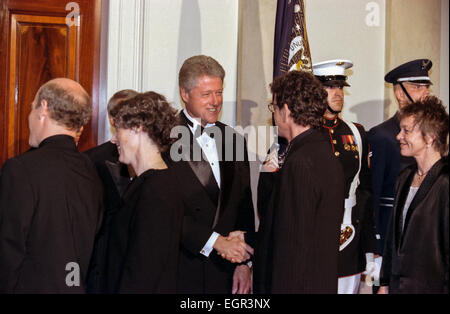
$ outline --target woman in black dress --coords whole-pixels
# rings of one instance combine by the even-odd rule
[[[448,147],[449,123],[449,116],[440,100],[435,97],[429,97],[421,101],[409,105],[400,112],[400,124],[401,130],[397,137],[400,143],[401,155],[414,157],[417,163],[404,169],[398,176],[396,187],[396,196],[390,224],[387,235],[381,271],[381,286],[379,293],[449,293],[449,192]]]
[[[109,293],[174,293],[176,289],[176,274],[183,213],[182,202],[178,195],[179,184],[174,178],[173,170],[167,167],[160,154],[169,148],[172,142],[170,136],[171,128],[177,124],[176,111],[169,105],[163,96],[153,92],[147,92],[124,102],[111,113],[117,130],[112,141],[117,145],[120,156],[120,162],[131,165],[135,171],[137,176],[123,196],[123,205],[113,218],[107,253],[107,283]]]

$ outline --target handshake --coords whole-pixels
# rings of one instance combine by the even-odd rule
[[[217,252],[223,258],[233,263],[241,263],[246,261],[251,258],[254,253],[254,249],[245,242],[244,231],[234,231],[229,233],[228,237],[219,236],[214,244],[214,248]]]

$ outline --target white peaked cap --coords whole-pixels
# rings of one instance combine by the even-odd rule
[[[345,70],[352,67],[353,66],[353,62],[349,60],[345,60],[337,59],[335,60],[330,60],[321,62],[314,64],[313,65],[313,69],[314,75],[319,76],[333,76],[340,75],[345,76]]]

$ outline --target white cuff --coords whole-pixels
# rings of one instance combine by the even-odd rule
[[[207,257],[209,257],[210,254],[213,249],[213,246],[217,239],[217,238],[221,235],[216,232],[213,232],[212,234],[205,245],[200,252],[203,255]]]
[[[366,264],[369,264],[374,262],[374,253],[367,253],[365,254],[366,258]]]

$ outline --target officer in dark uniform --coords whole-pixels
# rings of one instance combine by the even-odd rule
[[[343,87],[350,86],[346,81],[345,70],[353,65],[351,61],[343,60],[330,60],[313,65],[314,74],[323,84],[328,94],[328,107],[324,116],[323,134],[328,137],[335,156],[340,160],[344,171],[346,192],[345,211],[341,226],[338,293],[347,294],[358,293],[362,272],[366,270],[367,263],[372,262],[376,246],[375,232],[371,194],[371,179],[368,160],[368,142],[365,130],[362,125],[342,120],[339,116],[343,106],[344,98]]]
[[[415,163],[414,159],[410,157],[404,157],[400,155],[399,142],[395,139],[400,130],[399,121],[396,113],[393,117],[371,129],[368,134],[371,151],[371,160],[372,180],[377,242],[377,251],[381,256],[384,248],[385,236],[392,210],[395,196],[394,193],[395,182],[400,171],[409,165]],[[385,82],[394,84],[394,93],[400,109],[415,101],[429,95],[429,87],[432,83],[429,78],[428,73],[432,66],[431,60],[425,59],[418,59],[402,64],[385,75]]]

